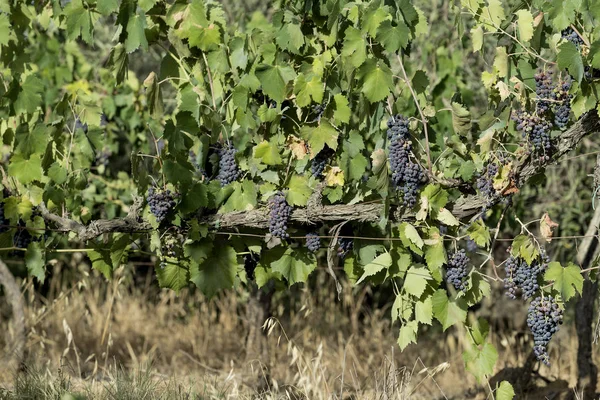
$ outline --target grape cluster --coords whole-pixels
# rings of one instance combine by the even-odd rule
[[[552,147],[550,137],[551,123],[536,114],[532,114],[524,111],[520,111],[513,113],[512,118],[516,123],[517,130],[521,132],[524,138],[526,138],[533,149],[533,152],[538,154],[543,158],[549,158],[548,154],[550,153]]]
[[[316,122],[320,121],[325,111],[326,107],[326,105],[321,104],[317,104],[312,106],[312,112],[315,116],[315,118],[310,122]]]
[[[389,159],[392,176],[392,182],[395,187],[401,189],[403,193],[403,204],[411,209],[416,203],[418,190],[425,179],[425,175],[420,166],[410,160],[411,145],[409,131],[408,120],[400,115],[396,115],[388,120],[388,126],[387,135],[389,142]]]
[[[589,81],[591,80],[598,79],[600,78],[600,69],[597,69],[592,67],[588,65],[587,65],[585,66],[584,67],[584,78]]]
[[[161,240],[162,254],[171,257],[177,257],[178,250],[182,248],[182,246],[186,239],[185,232],[182,228],[176,226],[172,226],[164,235]]]
[[[96,159],[95,161],[97,165],[107,167],[109,164],[109,160],[112,154],[111,150],[107,148],[102,148],[104,149],[100,152],[96,154]]]
[[[568,27],[561,32],[561,37],[571,42],[572,43],[579,49],[580,46],[584,44],[583,40],[572,27]]]
[[[528,310],[527,324],[534,337],[534,352],[538,360],[542,361],[544,364],[549,365],[549,357],[547,349],[549,342],[554,334],[559,330],[559,326],[563,320],[563,311],[552,296],[538,296],[532,301]]]
[[[88,131],[88,127],[87,123],[82,123],[80,119],[78,117],[75,121],[75,129],[82,129],[86,134]]]
[[[334,152],[331,148],[325,146],[315,157],[312,161],[311,166],[311,172],[313,176],[318,177],[322,176],[324,170],[331,157],[333,156]]]
[[[492,162],[488,164],[483,175],[480,176],[477,181],[477,189],[488,199],[492,199],[497,192],[493,186],[493,179],[497,174],[499,170],[498,164]]]
[[[342,259],[346,257],[346,256],[353,248],[354,243],[352,238],[343,237],[339,237],[338,240],[337,245],[338,245],[337,249],[337,253],[338,257],[342,258]]]
[[[566,80],[560,83],[554,91],[555,106],[554,111],[555,117],[554,121],[557,127],[561,128],[561,129],[565,128],[569,121],[569,117],[571,109],[571,105],[570,103],[573,96],[568,93],[571,87],[571,79],[567,78]]]
[[[34,239],[30,233],[26,228],[26,224],[22,221],[19,221],[18,226],[20,227],[16,231],[13,237],[13,247],[19,248],[26,249],[29,245]]]
[[[248,253],[244,255],[244,267],[246,274],[247,279],[250,280],[254,280],[256,266],[257,268],[258,261],[257,257],[251,252],[248,252]]]
[[[466,241],[466,247],[468,252],[475,252],[478,250],[478,246],[476,242],[472,239],[468,238]]]
[[[221,182],[221,186],[225,186],[230,183],[233,182],[239,178],[240,172],[235,159],[235,155],[236,151],[233,146],[229,145],[218,150],[219,160],[219,171],[217,177],[217,179]]]
[[[551,70],[547,71],[540,71],[534,75],[536,87],[537,103],[536,108],[538,113],[544,113],[550,110],[551,106],[551,101],[554,97],[554,85],[552,81],[552,77],[553,75]]]
[[[173,193],[169,190],[161,191],[157,191],[154,187],[150,187],[148,191],[147,197],[147,201],[150,208],[151,213],[155,216],[158,223],[160,224],[167,216],[171,210],[175,207],[176,203],[175,199],[178,195]]]
[[[447,282],[453,285],[456,290],[463,291],[466,289],[466,279],[468,275],[467,267],[469,262],[469,258],[466,254],[465,250],[461,249],[453,254],[449,259],[447,266],[446,277]]]
[[[283,192],[279,191],[274,194],[268,201],[269,215],[269,230],[271,235],[283,239],[290,237],[287,231],[287,224],[292,212],[292,207],[287,202]]]
[[[530,266],[525,260],[520,257],[516,257],[510,256],[505,263],[505,269],[506,275],[504,282],[507,296],[512,299],[516,299],[517,295],[517,290],[521,289],[522,297],[525,299],[532,297],[539,288],[538,278],[547,268],[547,260],[543,256],[541,264],[538,260],[534,260]]]
[[[318,234],[319,233],[311,232],[306,234],[305,238],[306,242],[306,246],[310,252],[316,252],[319,250],[320,246],[320,238]]]

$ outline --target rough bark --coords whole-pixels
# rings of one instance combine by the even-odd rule
[[[3,287],[5,296],[12,309],[12,315],[14,332],[12,339],[9,330],[4,328],[4,334],[7,338],[7,342],[2,359],[3,367],[9,371],[14,372],[19,370],[23,359],[26,337],[24,309],[24,305],[22,295],[17,282],[5,263],[0,260],[0,285]]]
[[[541,172],[548,166],[557,162],[587,135],[600,131],[600,120],[595,110],[585,114],[568,130],[564,132],[553,143],[555,150],[553,157],[549,160],[540,160],[526,154],[516,161],[513,171],[515,188],[521,187],[533,176]],[[150,224],[139,217],[139,211],[142,205],[140,198],[131,208],[128,217],[106,220],[96,220],[87,225],[51,213],[42,205],[41,209],[42,215],[46,220],[55,223],[60,230],[76,232],[82,241],[90,240],[105,233],[116,232],[136,232],[152,230]],[[304,208],[298,208],[293,211],[291,218],[292,223],[301,224],[312,224],[338,222],[377,222],[384,213],[384,204],[370,202],[347,205],[312,206]],[[265,229],[268,225],[268,211],[265,206],[253,210],[207,215],[201,219],[213,228],[226,229],[247,227]],[[499,202],[503,197],[500,193],[491,200],[472,194],[473,188],[465,187],[464,183],[452,183],[437,181],[443,186],[452,187],[464,193],[449,209],[459,219],[472,217],[478,215],[483,207],[493,205]],[[404,210],[388,210],[392,221],[414,220],[414,214]]]

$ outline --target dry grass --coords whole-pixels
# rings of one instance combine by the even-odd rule
[[[245,319],[245,307],[248,295],[243,289],[227,292],[209,301],[196,291],[186,290],[179,294],[158,290],[152,285],[131,284],[134,278],[121,270],[109,284],[100,277],[83,273],[74,287],[66,288],[55,283],[46,299],[38,295],[30,282],[24,283],[24,293],[28,300],[27,319],[29,330],[27,350],[30,370],[14,381],[12,371],[4,371],[3,386],[10,390],[0,395],[0,399],[34,398],[67,399],[64,393],[80,393],[84,398],[113,399],[209,399],[250,398],[258,394],[256,380],[269,365],[271,386],[259,398],[354,399],[405,399],[486,398],[490,388],[478,384],[464,369],[461,357],[463,332],[451,330],[443,334],[435,327],[421,336],[419,344],[400,353],[396,344],[398,326],[390,326],[389,306],[375,308],[364,305],[368,289],[358,292],[346,286],[341,301],[336,300],[333,286],[325,274],[319,275],[314,285],[322,289],[314,293],[297,287],[291,295],[275,295],[273,316],[265,322],[267,350],[263,358],[246,361],[245,339],[252,322]],[[539,381],[545,388],[539,393],[562,392],[574,378],[574,336],[564,329],[553,347],[554,366],[544,367],[538,372],[554,383]],[[498,366],[519,366],[529,350],[528,336],[491,332],[501,357]]]

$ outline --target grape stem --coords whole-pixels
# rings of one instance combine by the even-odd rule
[[[399,62],[400,67],[404,77],[405,82],[410,91],[420,115],[423,126],[425,137],[425,147],[427,159],[428,170],[429,174],[432,174],[432,166],[430,152],[430,148],[428,134],[428,128],[426,120],[416,94],[413,89],[403,64],[402,57],[400,54],[397,54],[397,58]]]

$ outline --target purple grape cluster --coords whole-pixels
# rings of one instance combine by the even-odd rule
[[[583,40],[573,28],[569,27],[568,27],[561,32],[561,37],[571,42],[572,43],[579,49],[580,46],[584,44]]]
[[[533,335],[534,341],[534,352],[538,360],[542,361],[544,364],[549,365],[548,345],[552,337],[559,329],[559,325],[561,325],[563,320],[563,311],[552,296],[539,296],[532,300],[528,311],[527,324]]]
[[[520,111],[513,113],[512,118],[516,123],[516,127],[528,141],[533,150],[534,153],[538,154],[541,158],[548,159],[552,147],[550,137],[550,132],[552,127],[550,122],[536,114],[532,114],[524,111]]]
[[[547,71],[540,71],[534,75],[536,87],[537,102],[536,109],[538,113],[544,113],[550,110],[551,106],[551,102],[554,97],[554,85],[552,80],[553,74],[551,70]]]
[[[318,233],[314,232],[310,232],[305,235],[306,244],[307,249],[312,252],[316,252],[319,250],[321,241],[319,236]]]
[[[312,121],[309,122],[320,122],[321,119],[325,111],[326,107],[326,105],[321,104],[317,104],[312,106],[312,114],[316,116],[315,117]]]
[[[569,117],[571,110],[571,100],[573,96],[568,93],[571,88],[572,83],[570,78],[567,78],[566,80],[560,83],[554,91],[554,97],[555,101],[554,105],[554,116],[555,114],[554,122],[559,129],[564,129],[567,125],[569,121]]]
[[[18,223],[19,227],[16,231],[13,237],[13,246],[17,248],[26,249],[29,245],[34,239],[30,233],[26,228],[26,224],[22,221]]]
[[[466,241],[466,248],[468,252],[475,252],[478,250],[478,246],[476,242],[473,239],[469,238]]]
[[[496,191],[493,186],[493,181],[499,170],[498,164],[491,162],[486,166],[485,171],[477,180],[477,189],[488,199],[493,198],[496,193]]]
[[[415,205],[419,188],[425,180],[425,176],[424,172],[420,166],[410,160],[411,143],[410,138],[408,120],[400,115],[396,115],[388,120],[388,126],[387,135],[389,142],[389,159],[392,176],[392,182],[395,187],[401,189],[403,193],[403,202],[405,206],[411,208]]]
[[[463,291],[466,289],[467,278],[468,274],[468,264],[470,260],[466,254],[465,250],[461,249],[451,255],[448,261],[446,272],[446,279],[447,283],[452,285],[456,290]]]
[[[518,290],[520,290],[524,299],[532,297],[539,288],[538,277],[542,275],[547,268],[547,259],[543,256],[541,264],[538,260],[534,260],[530,266],[525,260],[520,257],[516,257],[510,256],[505,263],[505,268],[506,276],[504,282],[507,296],[512,299],[516,299]]]
[[[313,176],[317,177],[321,177],[326,166],[330,159],[334,155],[334,151],[329,147],[325,146],[314,158],[311,163],[311,172]]]
[[[175,199],[178,195],[176,193],[172,193],[170,190],[158,191],[153,187],[150,187],[148,191],[147,197],[147,201],[150,208],[151,213],[155,216],[158,223],[160,224],[168,215],[171,210],[175,207],[176,203]]]
[[[337,253],[338,257],[342,258],[342,259],[346,257],[347,255],[353,248],[354,243],[352,238],[343,237],[339,237],[337,243]]]
[[[240,177],[240,172],[235,159],[236,149],[231,145],[219,149],[218,153],[219,157],[219,171],[217,177],[217,179],[221,182],[221,186],[225,186],[230,183],[235,181]]]
[[[283,239],[290,237],[287,231],[287,224],[292,212],[292,207],[287,202],[283,192],[279,191],[274,194],[268,201],[269,215],[269,230],[271,235]]]

